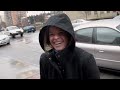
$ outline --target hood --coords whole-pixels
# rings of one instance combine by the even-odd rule
[[[13,33],[17,33],[15,32],[20,31],[20,29],[12,29],[14,30],[9,30],[9,32]]]
[[[2,40],[7,37],[9,36],[5,35],[0,35],[0,40]]]
[[[75,43],[75,39],[73,27],[71,21],[67,15],[63,13],[62,14],[58,14],[50,17],[48,20],[41,29],[39,35],[39,42],[43,50],[46,51],[46,47],[47,49],[51,49],[50,48],[46,40],[47,37],[48,39],[48,35],[46,35],[46,33],[48,30],[49,26],[55,26],[62,29],[63,30],[69,33],[71,35],[70,39],[72,36],[73,40],[72,45],[74,49]]]

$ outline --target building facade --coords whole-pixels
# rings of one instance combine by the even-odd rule
[[[15,11],[11,11],[11,16],[13,24],[13,25],[17,25],[18,23],[18,13]]]
[[[6,26],[8,26],[13,25],[12,16],[11,15],[11,11],[4,11],[4,16],[6,24]]]
[[[79,19],[92,20],[102,19],[111,18],[115,17],[117,14],[117,12],[115,11],[62,11],[65,13],[69,16],[71,20]]]
[[[50,11],[51,15],[54,15],[63,13],[63,11]]]
[[[4,11],[4,15],[6,24],[6,26],[9,26],[14,25],[21,26],[21,18],[23,17],[27,17],[26,12],[27,11]]]

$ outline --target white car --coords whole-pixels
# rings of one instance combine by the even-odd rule
[[[4,34],[0,32],[0,46],[3,45],[10,44],[10,37],[8,35],[4,35]]]
[[[73,20],[72,23],[73,27],[75,27],[81,24],[83,24],[89,22],[90,22],[90,21],[82,19],[75,19],[77,20]]]
[[[19,36],[23,37],[23,34],[24,32],[22,28],[18,28],[17,26],[8,26],[7,28],[6,26],[6,31],[8,35],[12,36],[14,39],[16,35],[21,35]]]
[[[116,20],[120,20],[120,15],[116,16],[112,19]]]

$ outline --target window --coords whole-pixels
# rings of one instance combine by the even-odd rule
[[[97,44],[101,44],[114,45],[120,45],[120,33],[114,30],[115,29],[107,28],[97,28]]]
[[[75,32],[76,36],[76,40],[79,42],[92,43],[92,36],[93,28],[84,28],[86,29],[82,29]]]

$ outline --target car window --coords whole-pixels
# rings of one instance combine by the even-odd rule
[[[15,26],[10,26],[12,27],[7,27],[8,31],[9,30],[19,29],[19,28]]]
[[[92,36],[93,28],[85,28],[83,29],[78,30],[74,33],[76,34],[76,40],[79,42],[92,43]]]
[[[120,33],[114,30],[115,29],[107,28],[97,28],[97,42],[95,43],[100,44],[114,45],[120,45]]]

